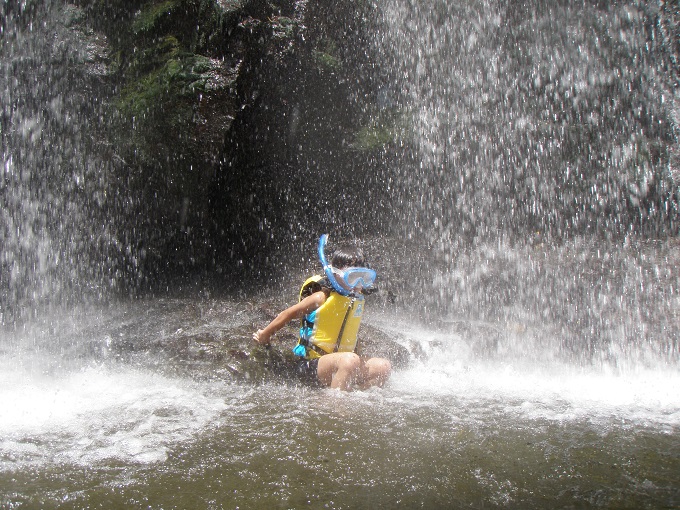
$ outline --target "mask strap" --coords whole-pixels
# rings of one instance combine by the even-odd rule
[[[327,261],[325,255],[325,247],[327,242],[328,236],[327,234],[323,234],[320,238],[318,248],[319,257],[325,273],[331,285],[335,291],[344,296],[348,296],[352,293],[341,286],[336,279],[332,271],[332,267]]]

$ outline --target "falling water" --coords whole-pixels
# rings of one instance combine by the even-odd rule
[[[117,184],[111,178],[111,163],[101,160],[105,147],[98,143],[104,93],[99,79],[102,72],[102,42],[95,33],[83,34],[74,27],[81,12],[73,6],[54,10],[50,2],[3,2],[0,8],[2,16],[2,36],[0,40],[0,95],[2,99],[2,177],[0,191],[3,201],[0,225],[3,240],[0,264],[2,323],[9,326],[15,321],[34,316],[43,307],[77,301],[86,296],[100,297],[116,284],[117,256],[123,249],[115,236],[117,227],[111,220],[119,200]]]
[[[577,364],[603,363],[621,367],[654,364],[678,366],[678,268],[679,170],[677,74],[677,9],[662,2],[630,2],[608,6],[599,2],[526,2],[519,4],[489,1],[419,3],[396,1],[378,3],[377,48],[390,64],[384,94],[398,119],[396,128],[407,154],[394,165],[402,204],[408,204],[395,227],[409,239],[419,272],[413,279],[422,283],[419,294],[429,317],[470,328],[470,321],[486,322],[504,332],[483,332],[485,354],[559,357]]]
[[[415,207],[406,213],[405,230],[413,236],[424,232],[431,242],[441,247],[455,243],[455,235],[493,239],[538,233],[556,240],[589,233],[620,237],[634,231],[677,232],[679,167],[678,160],[677,48],[674,37],[677,12],[661,3],[633,2],[609,6],[596,2],[525,2],[517,5],[491,1],[413,3],[387,1],[378,9],[382,22],[379,31],[380,53],[390,62],[391,78],[384,91],[414,134],[415,153],[412,164],[400,169],[403,193]]]

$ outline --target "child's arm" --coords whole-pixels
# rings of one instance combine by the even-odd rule
[[[273,335],[292,320],[301,318],[320,307],[325,301],[328,295],[323,291],[318,291],[305,298],[301,301],[283,311],[263,329],[259,330],[253,334],[253,339],[256,343],[264,345],[269,344]]]

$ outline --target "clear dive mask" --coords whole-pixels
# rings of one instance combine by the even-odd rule
[[[319,257],[325,272],[334,290],[340,294],[346,296],[352,295],[354,290],[361,286],[362,289],[368,289],[372,286],[376,278],[376,272],[370,268],[358,267],[345,268],[344,270],[340,270],[331,266],[328,262],[325,256],[325,248],[328,238],[328,234],[323,234],[320,238],[318,248]]]
[[[375,271],[369,268],[361,267],[351,267],[342,270],[332,267],[331,269],[334,275],[341,285],[345,285],[350,289],[355,289],[359,287],[366,289],[372,287],[377,275]]]

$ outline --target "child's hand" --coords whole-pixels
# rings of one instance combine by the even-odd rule
[[[257,332],[253,333],[253,341],[258,344],[261,345],[266,345],[270,343],[270,339],[269,335],[264,334],[263,330],[258,330]]]

